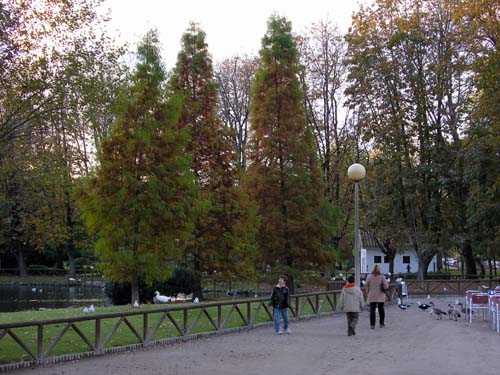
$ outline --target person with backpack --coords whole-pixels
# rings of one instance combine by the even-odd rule
[[[273,289],[271,297],[271,303],[270,303],[273,308],[273,313],[275,333],[280,335],[284,333],[290,334],[288,316],[288,310],[290,303],[290,299],[289,290],[285,283],[285,279],[282,275],[278,281],[277,285]],[[281,324],[281,319],[283,319],[284,326],[282,331],[280,328]]]
[[[354,276],[349,276],[346,283],[343,288],[340,296],[339,305],[339,310],[346,313],[348,329],[348,336],[354,336],[356,333],[356,326],[358,321],[359,315],[363,308],[364,304],[364,299],[363,294],[360,288],[355,285],[355,280]]]
[[[365,290],[367,294],[367,301],[370,306],[370,323],[371,329],[375,329],[376,319],[376,309],[379,313],[379,323],[381,328],[385,327],[385,315],[384,304],[387,297],[386,293],[389,287],[388,283],[384,276],[381,274],[379,266],[375,265],[371,273],[367,278],[365,285]]]

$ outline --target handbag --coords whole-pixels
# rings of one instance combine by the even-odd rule
[[[388,290],[389,289],[384,287],[384,284],[383,279],[380,285],[380,289],[382,293],[386,293]]]

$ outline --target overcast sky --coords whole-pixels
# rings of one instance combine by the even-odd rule
[[[121,40],[130,43],[133,47],[146,31],[155,26],[159,31],[163,47],[163,55],[169,69],[174,65],[180,45],[180,40],[190,21],[198,22],[207,34],[208,45],[215,62],[237,54],[256,54],[260,47],[260,41],[266,30],[266,23],[269,16],[274,13],[285,16],[292,21],[292,26],[295,32],[300,32],[313,22],[328,18],[338,26],[341,31],[345,32],[349,26],[352,13],[359,8],[359,4],[368,4],[372,0],[223,0],[107,0],[106,6],[111,10],[111,27],[115,30]]]

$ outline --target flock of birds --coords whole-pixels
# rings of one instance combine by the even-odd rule
[[[438,307],[433,303],[435,302],[430,301],[431,298],[429,294],[426,299],[430,300],[426,303],[423,303],[419,301],[416,302],[417,308],[422,311],[429,311],[431,315],[435,316],[437,320],[438,318],[440,321],[443,317],[448,316],[449,320],[458,321],[462,316],[466,316],[467,311],[462,302],[456,300],[454,304],[450,303],[449,302],[446,310]],[[411,307],[414,303],[403,303],[399,297],[398,299],[398,307],[402,310],[406,310]]]
[[[198,297],[192,298],[192,294],[188,295],[179,294],[177,297],[172,297],[161,295],[157,290],[153,298],[153,302],[156,304],[175,302],[186,302],[191,301],[196,304],[200,302]],[[83,313],[93,313],[97,310],[93,304],[89,306],[86,306],[82,309]],[[140,306],[139,302],[136,299],[132,305],[133,308],[139,308]]]
[[[185,294],[180,293],[176,296],[167,296],[161,295],[159,291],[155,291],[155,295],[153,298],[153,302],[156,304],[161,303],[178,302],[182,302],[193,301],[193,303],[199,303],[199,298],[197,297],[196,296],[193,300],[193,294],[183,295]]]

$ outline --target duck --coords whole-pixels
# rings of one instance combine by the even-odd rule
[[[455,306],[451,304],[448,304],[448,314],[449,320],[453,319],[453,320],[457,321],[461,316],[460,312],[456,310]]]
[[[135,308],[139,308],[140,307],[138,301],[136,301],[138,300],[134,301],[133,306]]]
[[[93,304],[88,307],[84,307],[83,310],[84,313],[91,313],[95,312],[95,308]]]
[[[432,308],[431,310],[431,314],[435,315],[437,318],[437,319],[441,320],[443,315],[444,316],[448,314],[444,311],[436,307],[435,306],[433,302],[428,303],[430,304]]]
[[[416,303],[418,304],[418,308],[423,311],[425,311],[430,308],[431,308],[431,305],[427,304],[423,304],[419,301]]]
[[[156,291],[155,294],[154,299],[153,297],[154,303],[167,303],[171,301],[171,297],[168,297],[160,294],[159,291]]]
[[[198,297],[195,297],[193,301],[193,303],[198,304],[200,302]]]

